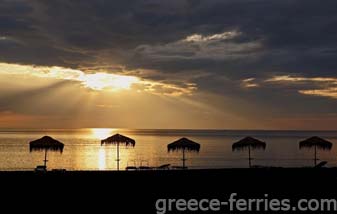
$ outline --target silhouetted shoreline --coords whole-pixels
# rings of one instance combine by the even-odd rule
[[[256,168],[248,169],[244,168],[220,169],[201,169],[179,170],[150,170],[128,171],[107,171],[109,170],[102,171],[94,170],[90,171],[86,170],[70,171],[49,171],[45,172],[23,171],[0,171],[0,179],[5,177],[16,176],[22,176],[38,178],[51,178],[55,177],[60,178],[98,178],[111,178],[118,179],[122,178],[133,179],[141,179],[145,178],[150,180],[159,176],[164,179],[192,177],[197,178],[204,178],[213,177],[214,181],[221,180],[221,178],[226,178],[226,180],[233,180],[237,181],[243,179],[258,179],[262,177],[267,177],[273,179],[289,179],[295,181],[298,179],[305,178],[308,180],[321,179],[335,179],[337,182],[337,168],[272,168]]]
[[[310,191],[316,194],[337,193],[333,187],[337,187],[337,168],[253,168],[251,169],[214,169],[192,170],[168,170],[146,171],[76,171],[37,173],[33,171],[22,171],[0,172],[0,181],[6,181],[1,184],[14,184],[15,188],[44,189],[45,187],[58,189],[59,188],[66,189],[70,187],[77,191],[92,191],[96,192],[99,188],[113,191],[121,194],[126,191],[136,193],[141,197],[142,193],[146,194],[150,191],[159,195],[166,196],[171,193],[175,196],[193,195],[197,189],[198,193],[194,196],[211,195],[220,195],[229,191],[236,191],[253,193],[260,192],[273,192],[285,193],[294,192],[303,193]]]
[[[30,171],[22,171],[0,172],[0,185],[11,188],[3,188],[2,195],[7,197],[14,194],[16,201],[36,202],[36,197],[32,197],[32,192],[42,196],[38,198],[38,204],[49,204],[51,200],[57,201],[62,198],[62,206],[55,208],[61,212],[68,206],[78,210],[85,210],[92,207],[98,212],[111,209],[123,213],[155,213],[155,201],[161,198],[167,199],[171,198],[175,199],[184,198],[190,199],[215,198],[223,199],[232,193],[237,193],[240,198],[260,198],[267,194],[276,198],[335,198],[337,194],[336,190],[337,182],[337,168],[266,168],[256,169],[221,169],[187,170],[127,171],[76,171],[37,173]],[[26,208],[35,211],[35,206]]]

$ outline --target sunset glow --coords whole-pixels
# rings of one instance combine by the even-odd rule
[[[134,76],[130,76],[108,73],[101,72],[93,73],[86,73],[82,71],[78,70],[60,67],[55,66],[51,67],[39,67],[33,66],[12,64],[0,63],[0,73],[6,74],[17,75],[24,74],[27,76],[31,75],[36,77],[63,80],[70,80],[79,82],[87,88],[94,90],[103,90],[103,89],[115,91],[131,89],[129,88],[134,84],[140,82],[140,79]]]
[[[110,136],[115,132],[116,132],[116,129],[102,128],[93,128],[95,129],[91,129],[92,135],[92,137],[97,139],[102,140]]]
[[[337,129],[337,91],[337,47],[332,20],[336,17],[334,3],[328,4],[262,0],[249,2],[232,0],[217,1],[159,1],[151,0],[128,3],[121,1],[64,1],[6,0],[2,2],[0,23],[0,128],[85,128],[90,127],[101,128],[112,127],[125,128],[194,129]],[[306,122],[309,118],[315,121],[310,124]],[[323,118],[331,118],[329,124]],[[295,123],[288,118],[297,118]]]
[[[125,76],[113,74],[101,73],[97,73],[95,74],[87,74],[80,78],[81,81],[83,81],[83,85],[91,89],[96,90],[110,89],[113,90],[123,90],[130,89],[131,85],[140,81],[138,78],[130,76]]]

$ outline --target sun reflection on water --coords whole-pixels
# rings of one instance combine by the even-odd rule
[[[94,138],[102,140],[108,138],[110,136],[114,133],[116,133],[117,129],[103,128],[94,128],[92,129],[91,130],[91,136]]]
[[[105,148],[101,147],[99,150],[98,161],[98,166],[99,170],[105,170],[107,168],[106,165],[106,152]]]

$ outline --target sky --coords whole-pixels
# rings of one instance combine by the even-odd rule
[[[166,1],[152,0],[52,0],[0,0],[0,128],[113,128],[228,129],[337,130],[337,0],[175,0]]]

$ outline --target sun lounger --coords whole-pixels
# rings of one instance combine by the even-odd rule
[[[47,172],[47,170],[46,166],[37,166],[34,171],[37,172]]]
[[[176,166],[172,166],[172,169],[179,170],[184,170],[188,169],[188,167]]]
[[[142,170],[152,170],[153,168],[154,167],[145,166],[141,166],[137,169]]]
[[[325,161],[323,161],[321,162],[314,167],[315,168],[322,168],[329,162]]]
[[[170,164],[164,164],[166,165],[162,165],[156,168],[156,169],[161,170],[169,170],[170,168]]]
[[[127,166],[126,169],[126,171],[133,171],[138,170],[138,168],[134,166]]]

